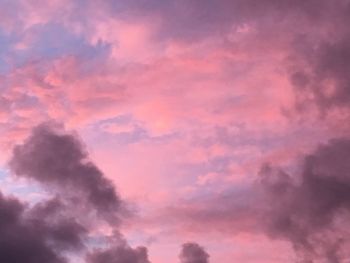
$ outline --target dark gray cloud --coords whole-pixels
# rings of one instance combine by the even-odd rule
[[[84,240],[88,231],[88,230],[79,219],[75,217],[70,213],[71,207],[64,204],[64,200],[60,200],[58,197],[54,197],[54,198],[43,201],[35,205],[29,210],[27,211],[25,219],[34,221],[42,225],[46,225],[50,227],[48,233],[55,241],[55,247],[61,250],[75,250],[80,249],[84,247]]]
[[[122,202],[113,185],[92,162],[88,159],[88,155],[81,142],[75,135],[66,133],[63,129],[55,125],[47,123],[34,128],[31,136],[21,145],[16,146],[13,152],[13,156],[9,163],[11,169],[16,175],[34,180],[51,189],[55,189],[62,195],[66,195],[65,200],[71,199],[76,205],[79,204],[83,207],[88,207],[99,215],[114,223],[118,222],[120,214],[122,210]]]
[[[329,262],[341,262],[344,253],[343,249],[349,246],[350,237],[346,230],[349,226],[348,222],[350,209],[350,139],[335,139],[326,144],[319,146],[315,152],[305,157],[303,162],[300,177],[292,177],[283,171],[269,166],[263,166],[261,173],[262,178],[261,185],[268,205],[262,216],[268,232],[272,236],[286,238],[292,242],[297,252],[301,253],[303,259],[327,258]]]
[[[58,263],[67,263],[67,259],[63,255],[65,251],[76,251],[83,248],[83,238],[86,232],[84,228],[79,223],[64,216],[53,213],[50,207],[53,203],[50,202],[38,204],[36,208],[29,208],[18,200],[13,198],[6,198],[0,192],[0,262],[14,263],[18,262],[39,263],[37,262]],[[48,209],[42,209],[38,207],[44,207]]]
[[[180,262],[183,263],[208,263],[209,261],[209,255],[205,250],[205,249],[196,243],[189,242],[182,245],[182,249],[180,255]]]

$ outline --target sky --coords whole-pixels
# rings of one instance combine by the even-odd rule
[[[55,263],[295,263],[350,263],[350,132],[350,0],[48,0],[0,0],[0,262]]]

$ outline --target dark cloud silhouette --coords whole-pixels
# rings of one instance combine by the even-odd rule
[[[34,180],[51,189],[57,189],[59,193],[66,195],[65,199],[71,198],[76,205],[80,203],[82,207],[88,206],[91,210],[95,210],[97,214],[111,221],[118,222],[122,208],[122,202],[111,182],[103,176],[102,172],[88,159],[88,155],[80,141],[75,135],[66,133],[63,129],[54,124],[46,123],[34,128],[31,136],[21,145],[16,146],[13,152],[13,156],[9,163],[11,169],[16,175]]]
[[[291,241],[297,252],[301,254],[303,259],[327,258],[328,262],[341,262],[345,252],[342,250],[349,244],[350,238],[347,229],[349,225],[347,222],[350,214],[350,139],[334,139],[323,145],[319,146],[315,152],[305,157],[302,166],[300,175],[292,177],[281,169],[264,166],[261,171],[261,182],[260,186],[264,193],[266,204],[266,209],[262,215],[262,220],[266,225],[268,233],[272,236],[285,238]]]
[[[147,248],[143,247],[138,247],[134,249],[125,244],[116,246],[103,250],[96,250],[87,255],[87,263],[150,263],[148,257]]]
[[[205,249],[196,243],[192,243],[190,242],[182,245],[182,249],[180,255],[180,262],[183,263],[208,263],[209,261],[209,255],[205,250]]]
[[[76,250],[84,247],[84,240],[85,236],[88,232],[88,229],[80,222],[79,218],[74,217],[69,211],[69,210],[73,209],[69,206],[67,206],[57,197],[41,202],[35,205],[27,212],[26,219],[35,221],[39,224],[44,224],[50,226],[48,234],[55,240],[55,247],[61,250]]]
[[[71,261],[63,255],[68,251],[76,252],[84,248],[84,241],[87,237],[88,230],[78,223],[76,218],[66,217],[68,213],[62,203],[57,197],[37,204],[33,207],[29,207],[18,200],[14,198],[6,198],[0,194],[0,262],[14,263],[21,262],[36,263],[40,262],[55,263],[67,263]],[[119,244],[107,249],[95,250],[87,254],[86,263],[151,263],[148,259],[147,250],[145,247],[139,247],[135,249],[129,247],[122,237],[117,236],[116,240]]]
[[[61,215],[55,215],[49,207],[53,204],[51,202],[39,204],[36,208],[29,208],[18,200],[13,198],[6,198],[0,193],[0,262],[14,263],[18,262],[39,263],[37,262],[58,263],[64,263],[68,262],[63,253],[66,251],[78,250],[84,247],[82,239],[86,232],[84,228],[77,222]],[[42,209],[38,207],[45,207],[49,209]]]

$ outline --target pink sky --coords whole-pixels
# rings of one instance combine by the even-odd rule
[[[14,146],[23,142],[37,125],[49,121],[61,123],[67,132],[76,134],[85,145],[91,160],[115,186],[121,197],[134,210],[134,215],[121,222],[120,231],[131,247],[146,246],[150,263],[178,263],[181,245],[187,242],[197,242],[209,253],[209,262],[230,263],[234,262],[257,263],[295,262],[299,257],[312,257],[313,262],[346,262],[342,250],[334,252],[339,261],[332,261],[329,250],[324,256],[321,245],[315,246],[316,234],[310,230],[310,239],[315,252],[310,246],[306,256],[299,240],[260,222],[256,213],[271,217],[280,212],[274,202],[264,203],[256,186],[261,179],[262,169],[266,163],[283,171],[296,181],[303,181],[309,156],[323,156],[319,147],[334,138],[348,139],[349,135],[350,77],[350,31],[348,27],[350,2],[346,0],[325,1],[307,0],[227,0],[217,1],[119,0],[53,0],[49,1],[16,0],[0,2],[0,171],[1,191],[32,204],[50,194],[39,183],[15,177],[8,163]],[[317,230],[317,235],[331,235],[322,231],[338,220],[334,219]],[[74,252],[70,260],[75,263],[84,262]],[[302,213],[303,229],[311,216]],[[331,216],[347,202],[340,202],[335,210],[328,211]],[[109,232],[101,226],[99,236]],[[338,150],[330,158],[337,159]],[[198,263],[193,260],[180,263]]]

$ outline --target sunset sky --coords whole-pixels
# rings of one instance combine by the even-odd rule
[[[282,263],[348,263],[350,258],[350,0],[26,0],[0,0],[0,263]]]

